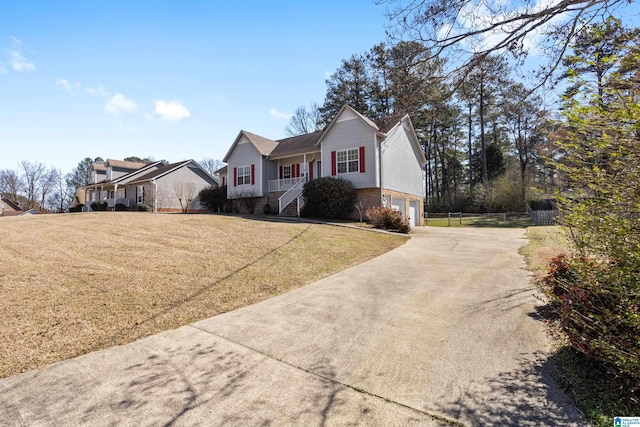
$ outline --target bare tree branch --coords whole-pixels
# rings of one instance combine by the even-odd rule
[[[558,67],[568,47],[582,29],[596,18],[608,16],[621,7],[631,4],[632,0],[559,0],[545,7],[527,0],[506,2],[487,0],[410,0],[406,2],[399,0],[378,0],[377,4],[388,4],[387,16],[390,20],[388,34],[394,39],[418,41],[424,43],[434,57],[447,57],[452,67],[449,77],[456,76],[458,81],[462,80],[470,69],[490,55],[510,55],[521,65],[531,50],[539,49],[549,61],[536,76],[540,83],[538,87],[546,83]]]

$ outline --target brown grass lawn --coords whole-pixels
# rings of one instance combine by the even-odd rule
[[[106,212],[5,218],[0,221],[0,378],[26,371],[95,350],[125,343],[263,300],[301,286],[381,254],[404,243],[405,237],[325,225],[269,222],[211,215],[177,215],[124,212]]]
[[[551,260],[558,255],[562,253],[568,254],[570,252],[568,240],[562,228],[558,226],[533,226],[527,228],[527,236],[529,240],[529,244],[521,249],[521,253],[526,257],[529,270],[533,272],[536,277],[540,278],[546,275]]]

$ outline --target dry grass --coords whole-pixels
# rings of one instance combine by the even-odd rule
[[[95,350],[126,343],[154,333],[174,328],[263,300],[301,286],[381,254],[404,243],[404,237],[324,225],[268,222],[207,215],[161,215],[125,212],[96,213],[6,218],[1,221],[2,233],[0,280],[0,378],[26,371]]]
[[[569,243],[561,227],[557,226],[537,226],[533,227],[528,227],[527,232],[529,243],[526,247],[522,248],[521,252],[527,259],[528,268],[539,278],[546,275],[551,259],[562,253],[568,254],[570,252]]]

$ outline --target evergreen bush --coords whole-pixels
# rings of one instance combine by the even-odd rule
[[[353,211],[357,200],[356,190],[351,182],[340,178],[324,177],[308,181],[303,188],[304,206],[302,212],[302,216],[309,217],[344,219],[348,218]]]

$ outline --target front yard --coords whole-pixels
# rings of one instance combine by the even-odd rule
[[[379,255],[404,243],[407,237],[325,225],[270,222],[209,215],[163,215],[123,212],[107,212],[7,218],[2,220],[2,233],[0,281],[0,378],[26,371],[102,348],[124,344],[161,331],[174,328],[266,299],[304,285]]]

